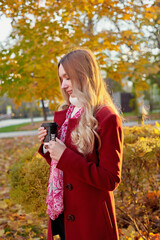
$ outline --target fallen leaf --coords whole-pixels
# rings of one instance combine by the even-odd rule
[[[3,236],[4,234],[4,229],[0,229],[0,236]]]

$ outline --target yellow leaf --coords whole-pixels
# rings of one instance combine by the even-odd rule
[[[140,137],[140,140],[143,141],[146,139],[144,137]]]
[[[4,229],[0,229],[0,236],[3,236],[4,234]]]
[[[138,155],[139,157],[143,157],[145,154],[145,152],[140,153]]]
[[[33,224],[33,220],[29,219],[27,221],[28,224]]]
[[[125,14],[124,16],[124,20],[130,20],[132,16],[132,14]]]
[[[160,132],[158,131],[160,130],[156,129],[154,130],[155,134],[158,134]]]
[[[1,202],[0,200],[0,208],[2,209],[6,209],[7,207],[7,206],[6,202],[2,200]]]
[[[156,121],[155,123],[156,127],[160,128],[160,123],[159,123]]]
[[[14,219],[14,218],[10,216],[9,217],[9,218],[12,222]]]

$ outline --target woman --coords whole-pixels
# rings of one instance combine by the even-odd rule
[[[58,65],[58,69],[59,77],[62,93],[66,102],[65,109],[54,113],[54,121],[59,125],[59,132],[58,137],[55,142],[50,141],[48,149],[44,151],[43,140],[46,134],[45,128],[39,128],[39,138],[42,144],[39,151],[51,166],[47,197],[48,211],[49,217],[48,240],[51,240],[55,234],[60,234],[61,239],[70,240],[115,240],[119,239],[116,221],[113,191],[120,182],[121,174],[122,152],[123,140],[122,123],[119,114],[114,105],[106,89],[103,81],[101,77],[99,67],[93,54],[90,50],[82,49],[77,49],[69,53],[62,58]],[[55,188],[58,192],[54,195]]]

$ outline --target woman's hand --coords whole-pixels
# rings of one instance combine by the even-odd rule
[[[61,156],[66,148],[66,146],[62,141],[57,138],[56,137],[56,141],[50,141],[48,146],[48,150],[50,153],[50,157],[58,162]]]
[[[43,145],[43,141],[46,135],[47,135],[47,131],[44,127],[40,127],[38,130],[38,138]]]

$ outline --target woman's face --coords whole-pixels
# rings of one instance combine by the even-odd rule
[[[69,78],[69,77],[65,71],[61,63],[58,70],[59,74],[59,76],[61,83],[61,88],[65,90],[68,94],[69,95],[73,97],[74,97],[73,92],[72,83],[70,79]]]

